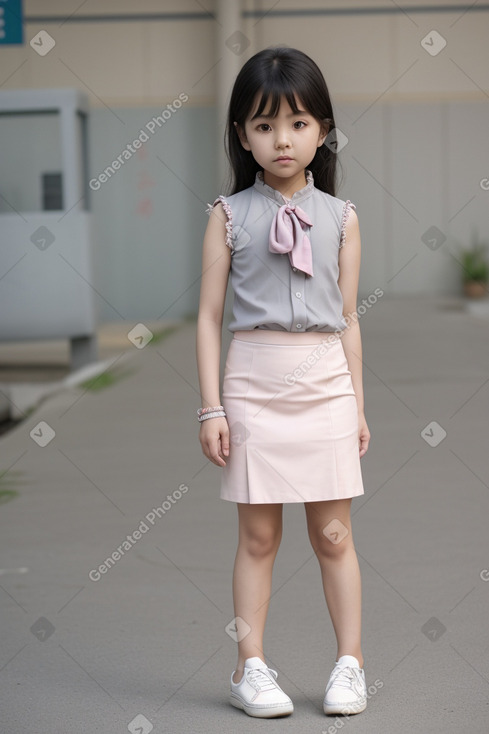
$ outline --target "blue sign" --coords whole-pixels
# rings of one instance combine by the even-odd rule
[[[23,44],[23,25],[22,0],[0,0],[0,45],[15,44]]]

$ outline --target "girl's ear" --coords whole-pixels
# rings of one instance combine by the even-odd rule
[[[319,135],[317,147],[321,147],[324,143],[329,132],[330,127],[329,123],[322,123]]]
[[[234,125],[235,127],[239,138],[242,145],[245,150],[250,151],[251,151],[251,148],[247,140],[244,130],[240,127],[236,121],[235,120]]]

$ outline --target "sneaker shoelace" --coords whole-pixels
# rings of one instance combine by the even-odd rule
[[[248,671],[247,676],[248,682],[258,691],[264,691],[276,688],[275,682],[271,678],[269,674],[271,673],[276,679],[277,675],[277,672],[269,668],[256,668]]]
[[[352,688],[352,685],[356,678],[355,672],[348,666],[340,667],[338,671],[335,675],[332,685],[335,686],[339,686],[348,688]]]

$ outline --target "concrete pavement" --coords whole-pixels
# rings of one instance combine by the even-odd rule
[[[150,732],[257,732],[368,732],[377,734],[487,732],[489,707],[489,642],[487,608],[489,590],[488,487],[489,321],[467,313],[457,298],[382,298],[362,316],[366,417],[373,438],[362,465],[366,494],[353,500],[353,526],[363,585],[363,647],[369,702],[366,712],[340,720],[322,714],[322,699],[337,647],[324,599],[318,565],[307,538],[303,505],[284,505],[284,535],[275,566],[265,645],[268,664],[279,672],[279,682],[296,704],[293,716],[261,722],[228,705],[229,678],[236,662],[236,644],[225,629],[233,618],[231,583],[237,532],[236,506],[219,499],[219,469],[204,458],[199,443],[196,410],[200,403],[195,354],[195,323],[187,322],[161,342],[112,352],[111,385],[96,391],[73,386],[48,396],[28,418],[0,439],[0,489],[18,493],[0,506],[0,594],[1,616],[0,685],[2,730],[10,734]],[[232,336],[223,328],[223,352]]]

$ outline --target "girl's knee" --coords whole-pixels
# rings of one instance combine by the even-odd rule
[[[332,559],[330,560],[340,559],[353,548],[353,540],[350,532],[344,535],[336,532],[332,533],[326,532],[327,533],[318,532],[310,535],[310,539],[311,545],[318,559]]]
[[[251,556],[257,558],[261,558],[276,554],[281,540],[281,529],[264,529],[254,528],[242,533],[240,537],[240,546]]]
[[[312,547],[318,558],[331,559],[338,559],[353,548],[352,528],[349,514],[351,503],[351,498],[344,500],[334,500],[323,503],[312,503],[306,506],[307,525],[309,538]]]
[[[282,533],[282,506],[276,505],[271,506],[249,505],[247,506],[239,506],[239,547],[251,556],[258,558],[276,554],[281,541]]]

